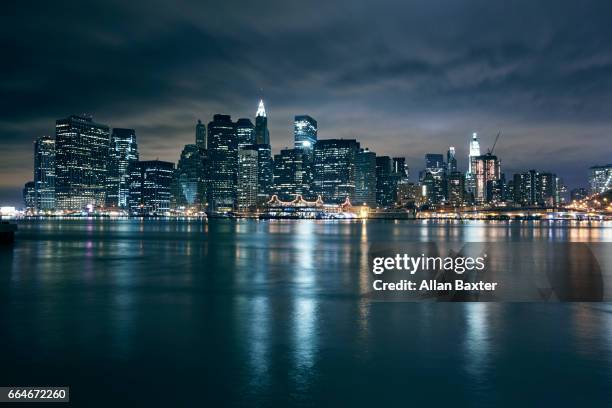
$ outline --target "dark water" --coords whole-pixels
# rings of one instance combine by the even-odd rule
[[[373,301],[362,295],[369,290],[368,246],[375,242],[549,241],[612,242],[612,225],[596,224],[592,226],[516,223],[441,224],[410,221],[369,223],[218,221],[207,223],[195,222],[70,220],[61,222],[21,222],[16,246],[0,251],[0,385],[69,385],[73,403],[80,406],[117,406],[120,402],[140,406],[541,406],[612,406],[612,303],[389,303]]]

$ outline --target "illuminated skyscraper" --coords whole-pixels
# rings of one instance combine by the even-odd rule
[[[462,172],[454,171],[449,174],[447,178],[448,188],[447,187],[448,195],[448,203],[454,207],[459,207],[464,204],[465,186],[465,176]]]
[[[236,123],[236,129],[238,148],[249,145],[252,145],[256,143],[255,132],[254,126],[251,120],[247,118],[240,118]]]
[[[34,148],[34,186],[35,190],[34,199],[34,209],[38,212],[50,211],[55,209],[55,142],[50,136],[41,136],[35,141]]]
[[[56,120],[56,162],[55,176],[56,208],[63,210],[81,210],[89,206],[104,206],[107,180],[107,169],[110,147],[110,132],[108,126],[94,122],[91,117],[73,115],[67,118]]]
[[[307,115],[299,115],[294,117],[294,145],[296,149],[302,149],[310,153],[312,151],[317,140],[317,121]]]
[[[193,143],[185,145],[174,173],[174,186],[173,184],[174,203],[177,207],[194,208],[199,211],[204,208],[206,201],[206,187],[204,177],[204,161],[202,155],[203,150]]]
[[[450,146],[447,152],[447,172],[449,175],[452,173],[457,171],[457,163],[455,151],[455,147],[451,146]]]
[[[471,139],[469,143],[468,168],[466,175],[466,190],[468,193],[475,194],[476,184],[476,179],[474,173],[475,161],[476,157],[480,156],[480,147],[477,134],[478,133],[474,132]]]
[[[395,201],[395,190],[394,181],[392,176],[393,170],[393,164],[392,159],[388,156],[375,156],[376,170],[376,201],[379,206],[385,207],[393,205]]]
[[[376,154],[366,148],[359,151],[356,156],[355,181],[355,205],[366,205],[370,207],[376,207],[377,178],[376,177]]]
[[[269,144],[256,144],[255,147],[258,153],[258,205],[263,205],[270,199],[274,189],[273,161],[271,148]]]
[[[425,154],[425,176],[430,175],[432,179],[427,178],[428,185],[427,192],[427,199],[430,204],[440,204],[445,201],[446,193],[446,170],[444,162],[444,156],[441,154],[430,154]]]
[[[268,127],[267,117],[264,105],[263,100],[260,100],[256,114],[255,123],[255,132],[256,144],[270,144],[270,139]]]
[[[108,163],[107,178],[106,206],[111,207],[128,208],[129,184],[129,175],[128,170],[131,163],[137,161],[139,157],[134,129],[113,128],[111,136],[111,144]]]
[[[489,153],[486,154],[473,158],[473,165],[472,169],[475,180],[474,199],[477,204],[483,204],[489,201],[488,192],[488,186],[499,182],[500,178],[500,162],[496,156]]]
[[[309,159],[303,149],[294,148],[296,149],[282,149],[279,154],[274,156],[274,191],[281,200],[293,200],[297,195],[308,196],[310,192],[306,177],[307,175],[306,161]]]
[[[356,140],[350,139],[328,139],[326,140],[318,140],[315,145],[314,154],[314,190],[315,194],[320,194],[324,200],[333,203],[341,203],[348,197],[352,200],[355,194],[355,164],[357,152],[359,151],[359,144]]]
[[[23,190],[23,197],[24,207],[26,211],[30,213],[35,211],[36,202],[35,181],[30,181],[25,184]]]
[[[197,147],[201,149],[207,149],[206,130],[206,129],[205,125],[200,121],[202,120],[198,120],[195,129],[195,139]]]
[[[208,145],[207,154],[207,158],[209,185],[207,190],[208,198],[208,208],[211,213],[225,213],[231,211],[235,208],[236,200],[236,189],[238,160],[237,153],[237,141],[235,125],[232,121],[229,115],[216,114],[208,125],[207,141]]]
[[[255,209],[257,205],[258,191],[258,150],[256,146],[252,145],[246,145],[238,149],[238,165],[237,188],[237,203],[239,211],[244,212]]]
[[[170,210],[171,196],[171,187],[174,170],[174,163],[156,160],[151,161],[136,161],[131,163],[129,169],[130,188],[128,203],[131,214],[142,216],[158,216],[166,214]]]

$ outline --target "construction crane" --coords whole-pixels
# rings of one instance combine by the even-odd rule
[[[496,136],[494,143],[491,149],[488,150],[488,153],[492,155],[494,151],[496,145],[501,134],[501,131],[499,131]]]

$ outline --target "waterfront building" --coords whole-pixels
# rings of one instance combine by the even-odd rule
[[[171,197],[172,195],[171,188],[174,170],[174,163],[157,160],[149,161],[136,161],[131,163],[129,168],[130,182],[129,197],[128,202],[131,215],[147,216],[164,215],[170,211]]]
[[[557,189],[556,174],[545,172],[540,172],[536,170],[530,170],[523,173],[518,173],[514,175],[513,183],[514,189],[514,202],[519,205],[527,207],[532,206],[551,207],[559,203],[555,200],[557,196],[556,187]]]
[[[612,189],[612,164],[605,165],[600,165],[594,166],[590,168],[589,179],[590,189],[592,194],[602,193]]]
[[[284,200],[293,200],[297,195],[310,196],[310,186],[308,183],[308,170],[307,166],[308,158],[308,153],[301,148],[296,148],[292,149],[282,149],[279,154],[274,156],[274,190],[279,199]]]
[[[254,145],[246,145],[238,148],[238,164],[237,187],[237,201],[238,211],[243,212],[251,211],[257,208],[258,190],[258,148]]]
[[[474,132],[470,141],[468,149],[469,150],[468,161],[468,170],[466,174],[466,191],[471,194],[475,195],[476,184],[475,169],[475,163],[476,157],[480,156],[480,147],[477,133]]]
[[[270,145],[270,138],[269,134],[267,116],[264,105],[263,100],[260,100],[256,114],[255,123],[255,132],[256,144],[263,145]]]
[[[360,149],[356,156],[355,175],[355,205],[365,205],[371,207],[376,207],[377,202],[376,199],[377,185],[376,168],[376,156],[375,152],[370,151],[366,148],[364,149]]]
[[[499,184],[501,169],[500,162],[496,156],[489,153],[474,157],[472,164],[472,173],[475,180],[474,197],[476,204],[484,204],[490,201],[493,201],[494,194],[498,200],[500,199],[499,194],[500,182]],[[489,197],[487,193],[489,190]]]
[[[269,144],[258,144],[254,145],[258,152],[258,206],[261,206],[267,202],[272,196],[274,189],[273,157],[271,147]]]
[[[294,117],[294,147],[297,149],[301,149],[310,154],[312,152],[317,141],[317,121],[308,115],[299,115]]]
[[[421,186],[411,182],[406,182],[398,185],[397,194],[397,203],[402,207],[412,207],[419,206],[423,204],[422,194],[422,190]]]
[[[391,206],[395,203],[396,197],[395,184],[392,176],[393,168],[392,159],[388,156],[378,156],[375,158],[376,166],[376,201],[379,206],[386,207]]]
[[[129,166],[139,158],[135,132],[134,129],[113,128],[111,135],[111,143],[108,161],[107,174],[106,207],[118,207],[124,209],[128,207],[129,185]]]
[[[25,183],[22,194],[23,196],[24,207],[26,212],[31,213],[35,211],[36,203],[36,196],[35,181],[30,181]]]
[[[187,144],[184,147],[174,173],[173,187],[174,207],[179,208],[193,208],[197,210],[204,209],[206,201],[206,189],[204,165],[204,159],[202,156],[203,150],[198,147],[197,144]]]
[[[107,167],[110,148],[110,131],[108,126],[94,122],[91,117],[74,115],[56,121],[56,140],[55,179],[56,207],[61,210],[81,210],[89,206],[104,206],[105,202],[107,178]]]
[[[35,190],[34,197],[34,208],[36,212],[42,212],[55,210],[55,140],[48,136],[41,136],[34,142],[34,186]]]
[[[255,132],[255,128],[251,120],[247,118],[239,118],[236,123],[236,130],[238,149],[248,145],[252,145],[256,143]]]
[[[236,198],[237,168],[238,164],[236,128],[229,115],[216,114],[208,125],[207,142],[208,147],[207,152],[207,165],[208,183],[207,194],[208,210],[213,213],[225,213],[231,211],[235,208]]]
[[[196,144],[199,149],[205,150],[207,149],[206,130],[206,126],[200,121],[202,120],[198,120],[196,125],[195,128],[195,138]]]
[[[448,203],[454,207],[462,207],[465,203],[465,176],[462,172],[454,171],[450,172],[447,178],[448,188],[447,187],[448,195]]]
[[[329,139],[316,141],[314,152],[314,186],[315,194],[321,195],[324,201],[332,203],[342,203],[347,197],[354,200],[355,188],[355,164],[357,153],[359,150],[359,143],[353,139]]]

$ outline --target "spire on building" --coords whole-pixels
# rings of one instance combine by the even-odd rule
[[[263,101],[261,98],[256,114],[256,117],[266,117],[266,113]]]

